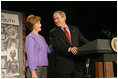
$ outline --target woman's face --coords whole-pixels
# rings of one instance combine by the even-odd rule
[[[33,30],[40,32],[41,30],[41,26],[42,26],[40,22],[38,22],[34,25]]]

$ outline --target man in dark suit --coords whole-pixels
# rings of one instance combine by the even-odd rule
[[[54,24],[55,23],[57,27],[56,27],[50,31],[50,39],[52,44],[54,48],[55,55],[56,57],[55,56],[56,63],[55,61],[56,65],[56,77],[59,78],[69,78],[73,77],[77,78],[81,78],[83,77],[84,69],[84,58],[83,58],[77,54],[78,48],[81,45],[79,44],[84,44],[88,43],[88,40],[84,38],[84,37],[80,32],[78,28],[79,27],[67,25],[66,22],[66,16],[65,12],[61,11],[57,11],[55,12],[54,12],[53,16],[54,20]]]

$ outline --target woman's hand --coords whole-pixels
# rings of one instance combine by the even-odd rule
[[[36,71],[34,70],[32,70],[31,74],[32,72],[32,78],[38,78],[37,75]]]

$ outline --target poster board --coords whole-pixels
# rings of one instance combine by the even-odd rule
[[[5,10],[1,10],[1,78],[22,78],[23,76],[23,37],[22,22],[22,13],[20,12],[11,11]]]

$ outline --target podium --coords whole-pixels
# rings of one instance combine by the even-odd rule
[[[78,53],[81,57],[82,54],[82,56],[86,56],[93,59],[95,63],[95,73],[97,78],[110,77],[114,77],[113,64],[113,60],[114,62],[117,58],[117,53],[112,50],[110,42],[112,41],[105,39],[97,39],[84,45],[78,48]]]

